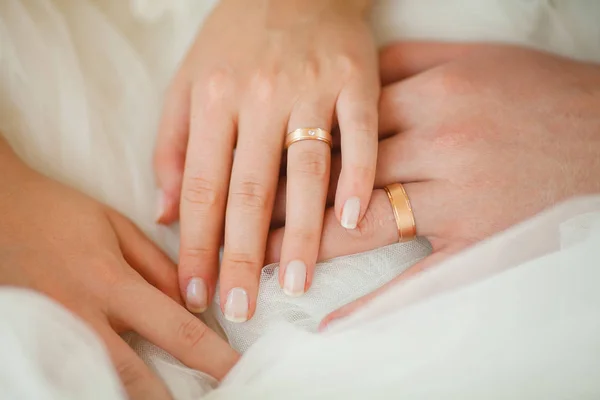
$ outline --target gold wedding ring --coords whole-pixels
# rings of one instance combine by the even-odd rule
[[[327,130],[319,128],[300,128],[290,132],[286,135],[284,147],[287,149],[293,144],[300,141],[307,140],[314,140],[321,141],[327,143],[331,147],[333,146],[331,134]]]
[[[398,231],[399,238],[399,242],[406,242],[412,240],[416,237],[416,226],[414,216],[410,202],[406,192],[402,184],[396,183],[384,187],[392,207]]]

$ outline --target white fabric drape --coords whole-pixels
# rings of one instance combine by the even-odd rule
[[[597,221],[599,211],[596,200],[574,206],[557,220],[533,223],[513,242],[506,236],[497,244],[483,246],[451,265],[471,265],[468,271],[441,268],[380,300],[379,305],[345,322],[323,336],[308,334],[326,313],[390,280],[429,251],[426,242],[392,246],[370,253],[338,259],[318,266],[314,289],[306,296],[293,300],[282,295],[272,277],[274,265],[263,273],[258,312],[254,320],[242,326],[219,321],[233,346],[243,351],[252,347],[213,398],[361,398],[366,397],[445,398],[558,398],[568,390],[576,398],[597,398],[598,389],[589,379],[591,372],[600,376],[598,366],[583,354],[598,354],[597,318],[589,311],[599,300],[588,288],[598,279],[593,264],[598,257],[597,226],[568,220],[584,212],[592,212],[584,222]],[[177,247],[177,229],[158,228],[153,224],[155,195],[151,167],[151,154],[164,90],[184,51],[215,1],[177,0],[4,0],[0,2],[0,130],[29,164],[124,212],[174,257]],[[373,22],[379,43],[402,38],[496,41],[526,44],[578,58],[600,61],[600,1],[488,0],[383,0],[376,2]],[[0,398],[70,399],[118,398],[122,395],[103,353],[90,332],[54,305],[31,294],[0,288]],[[211,381],[185,368],[156,348],[136,336],[126,339],[165,380],[178,400],[197,399],[211,388]],[[564,248],[557,254],[548,246],[532,262],[513,258],[522,253],[537,230],[561,232]],[[89,370],[88,379],[76,374],[79,368],[63,369],[64,374],[56,376],[57,366],[70,364]],[[64,350],[63,339],[81,350],[76,354]],[[500,273],[508,264],[521,266]]]

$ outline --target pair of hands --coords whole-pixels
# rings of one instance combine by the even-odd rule
[[[433,248],[433,253],[384,287],[332,313],[321,322],[323,326],[356,310],[392,285],[444,260],[478,241],[484,239],[571,197],[600,193],[600,65],[585,63],[527,49],[501,45],[467,45],[424,43],[396,44],[382,53],[381,70],[384,85],[380,105],[380,137],[375,189],[365,217],[356,232],[343,231],[335,224],[332,209],[326,217],[319,260],[372,249],[397,242],[398,237],[394,218],[386,194],[379,188],[395,182],[403,182],[414,212],[418,235],[428,238]],[[278,260],[281,237],[285,228],[272,233],[268,260]],[[333,167],[331,193],[335,190],[336,173]],[[275,218],[284,220],[280,212]]]
[[[522,49],[497,46],[418,44],[398,45],[383,53],[381,64],[384,87],[380,104],[380,139],[374,191],[365,216],[354,231],[343,229],[333,208],[326,212],[317,258],[321,259],[370,249],[397,241],[397,234],[389,202],[379,188],[392,182],[404,182],[414,208],[418,233],[431,239],[435,253],[402,276],[407,276],[481,239],[505,228],[561,200],[574,195],[600,192],[600,67]],[[0,143],[0,167],[8,172],[0,189],[0,209],[8,210],[0,221],[0,284],[33,288],[55,299],[82,318],[103,338],[131,398],[168,398],[167,390],[115,333],[133,329],[190,366],[221,378],[238,359],[234,351],[182,307],[175,266],[124,217],[86,197],[40,175],[23,165],[4,143]],[[287,223],[285,219],[285,195],[277,196],[273,221],[283,227],[270,232],[267,261],[279,261]],[[339,155],[333,155],[329,200],[333,200],[340,169]],[[370,297],[332,314],[329,319],[343,316]],[[283,181],[277,193],[285,193]]]
[[[179,277],[180,290],[190,311],[202,312],[212,298],[218,273],[218,252],[224,238],[224,252],[220,273],[221,308],[228,319],[240,322],[253,316],[261,267],[270,262],[280,261],[280,284],[295,295],[308,289],[317,260],[375,248],[398,240],[392,213],[382,186],[396,182],[404,182],[415,212],[418,234],[431,240],[435,254],[411,270],[415,271],[442,259],[569,196],[597,191],[588,171],[597,171],[597,120],[585,110],[595,107],[598,68],[542,53],[511,47],[414,43],[392,47],[382,54],[380,75],[385,86],[379,104],[379,123],[376,108],[379,90],[373,43],[364,18],[365,2],[307,1],[308,9],[292,17],[287,8],[271,8],[223,0],[201,32],[173,83],[167,100],[155,154],[155,171],[163,195],[159,222],[169,223],[181,217]],[[308,141],[292,145],[287,155],[287,173],[279,176],[284,133],[300,127],[330,128],[337,120],[341,153],[332,153],[323,143]],[[240,29],[254,34],[239,36]],[[394,83],[417,73],[416,77]]]

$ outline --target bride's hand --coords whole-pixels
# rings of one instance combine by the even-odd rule
[[[166,103],[155,153],[155,169],[162,195],[159,222],[169,223],[175,220],[180,206],[181,233],[179,284],[189,309],[196,312],[204,311],[212,298],[218,273],[219,249],[224,236],[224,252],[220,275],[221,306],[228,320],[243,321],[253,315],[277,185],[285,134],[298,128],[321,128],[330,131],[335,119],[340,127],[343,164],[335,197],[335,217],[345,228],[354,229],[363,217],[372,191],[376,163],[379,84],[376,51],[367,20],[370,0],[294,0],[270,1],[222,0],[204,25],[172,84]],[[282,242],[282,285],[288,294],[300,295],[309,287],[318,252],[330,169],[330,149],[326,143],[308,140],[291,145],[287,155],[287,216],[288,228]]]
[[[384,87],[380,107],[380,128],[383,137],[380,142],[375,187],[380,188],[393,183],[403,183],[413,208],[418,235],[428,238],[433,247],[433,254],[402,274],[399,279],[403,279],[451,255],[480,240],[503,230],[569,197],[600,192],[600,67],[526,49],[502,46],[418,44],[400,45],[389,50],[381,61],[383,78],[389,83],[427,68],[423,73]],[[395,243],[399,238],[392,209],[385,192],[379,188],[374,193],[365,217],[355,233],[339,229],[331,212],[326,214],[319,260],[360,252]],[[272,233],[267,260],[276,262],[284,228]],[[330,318],[346,314],[362,303],[357,302],[334,314]],[[338,161],[333,157],[332,176],[336,176]],[[281,222],[285,214],[276,211]],[[286,200],[282,195],[278,200],[282,204]]]
[[[18,159],[0,137],[0,168],[3,172],[0,187],[0,284],[33,289],[54,299],[84,320],[103,340],[126,389],[132,399],[171,399],[167,389],[119,336],[118,332],[135,331],[175,356],[188,366],[204,371],[217,378],[222,378],[237,359],[236,353],[221,339],[179,304],[180,300],[175,265],[125,217],[87,197],[31,170]]]

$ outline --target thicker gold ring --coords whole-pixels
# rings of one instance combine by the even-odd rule
[[[307,140],[314,140],[321,141],[327,143],[331,147],[333,146],[331,134],[327,130],[320,128],[300,128],[290,132],[286,135],[284,147],[287,149],[293,144],[300,141]]]
[[[399,242],[406,242],[412,240],[416,237],[416,226],[414,216],[410,202],[406,192],[402,184],[398,183],[395,183],[384,187],[392,207],[398,231],[399,238]]]

